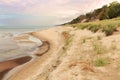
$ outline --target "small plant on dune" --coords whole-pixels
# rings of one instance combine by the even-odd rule
[[[93,32],[96,32],[101,28],[100,25],[99,25],[92,24],[88,26],[88,29]]]
[[[89,24],[85,25],[83,25],[79,28],[81,29],[85,29],[88,28]]]
[[[63,34],[65,38],[65,44],[63,48],[64,52],[63,50],[63,53],[67,53],[66,52],[71,44],[73,40],[73,35],[69,34],[70,33],[65,31],[61,34]]]
[[[72,40],[72,36],[69,36],[66,40],[66,45],[65,43],[66,46],[70,45],[73,39]]]
[[[101,31],[105,32],[106,36],[112,35],[115,30],[116,32],[116,26],[114,25],[108,25],[102,28],[104,29]]]
[[[83,40],[82,38],[82,43],[85,43],[86,42],[86,38],[84,38]]]
[[[101,36],[97,36],[97,40],[101,40]]]
[[[85,36],[81,38],[81,43],[86,43],[86,41],[92,39],[92,37]]]
[[[114,50],[118,49],[117,48],[115,41],[112,41],[111,45],[111,49]]]
[[[67,31],[63,31],[62,34],[65,38],[66,40],[70,35],[68,31]]]
[[[105,45],[104,47],[101,42],[97,42],[93,43],[93,49],[96,54],[100,54],[104,53],[105,49]]]
[[[93,63],[95,64],[93,65],[99,67],[104,66],[110,63],[110,60],[107,58],[100,58],[96,59]]]

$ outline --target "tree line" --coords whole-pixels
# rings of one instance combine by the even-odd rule
[[[71,24],[83,22],[88,22],[98,20],[111,19],[117,17],[119,17],[120,15],[120,3],[116,1],[113,2],[108,5],[105,5],[100,8],[94,10],[94,11],[86,13],[85,15],[81,15],[78,17],[74,19],[70,22],[68,23]]]

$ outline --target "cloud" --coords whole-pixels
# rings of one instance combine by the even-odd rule
[[[71,15],[73,15],[77,13],[75,12],[80,12],[80,14],[87,12],[96,8],[100,7],[104,4],[114,1],[115,0],[1,0],[0,3],[2,5],[3,9],[9,10],[7,11],[10,12],[20,12],[24,14],[24,13],[26,14],[41,15],[56,15],[54,16],[58,15],[59,17],[59,14],[62,14],[62,16],[67,16],[66,12],[67,14],[67,11],[69,16],[71,12]],[[120,0],[117,0],[119,1],[120,1]],[[73,13],[74,10],[74,14]]]
[[[4,24],[8,24],[12,25],[16,24],[11,20],[14,20],[17,24],[20,23],[20,25],[25,24],[23,25],[31,23],[31,25],[34,24],[38,25],[43,24],[54,24],[63,23],[69,21],[78,16],[85,13],[93,10],[111,2],[116,0],[0,0],[0,19],[4,21]],[[21,18],[25,19],[23,20],[23,22]],[[118,0],[116,1],[120,1],[120,0]],[[29,17],[27,16],[28,14],[29,16]],[[38,17],[35,17],[36,16]]]

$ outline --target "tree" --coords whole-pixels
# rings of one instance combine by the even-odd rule
[[[114,18],[115,17],[120,16],[120,3],[119,3],[115,1],[110,4],[108,14],[110,18]]]
[[[108,13],[108,7],[109,6],[105,5],[101,8],[101,11],[98,16],[98,17],[100,20],[107,19],[109,18]]]
[[[101,8],[97,9],[92,12],[89,12],[84,15],[81,15],[75,19],[74,19],[70,22],[71,24],[76,23],[83,22],[81,21],[86,20],[86,22],[93,21],[97,19],[101,20],[114,18],[120,16],[120,3],[116,1],[113,2],[109,4],[111,5],[107,6],[109,5],[105,5]]]

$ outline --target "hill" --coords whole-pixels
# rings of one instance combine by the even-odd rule
[[[11,70],[14,72],[11,74],[9,73],[7,77],[6,77],[2,80],[120,80],[120,34],[108,36],[107,37],[102,33],[100,32],[94,33],[88,30],[83,30],[76,28],[63,26],[61,27],[56,27],[46,30],[39,31],[33,32],[30,34],[32,35],[39,39],[43,41],[47,41],[50,44],[49,49],[47,52],[40,56],[38,56],[30,62],[25,64],[18,68]],[[42,53],[38,50],[37,53],[38,54]]]
[[[104,20],[91,22],[87,22],[74,24],[68,24],[71,26],[77,29],[87,29],[93,32],[99,32],[97,31],[102,32],[103,32],[107,35],[106,36],[112,35],[113,33],[118,31],[120,26],[120,17],[116,18]]]
[[[104,5],[102,8],[96,9],[94,11],[86,13],[84,16],[84,14],[79,16],[71,21],[71,22],[66,23],[68,24],[72,24],[84,22],[89,22],[93,21],[98,20],[110,19],[115,18],[119,16],[120,16],[120,3],[115,1],[113,2],[108,5]]]

